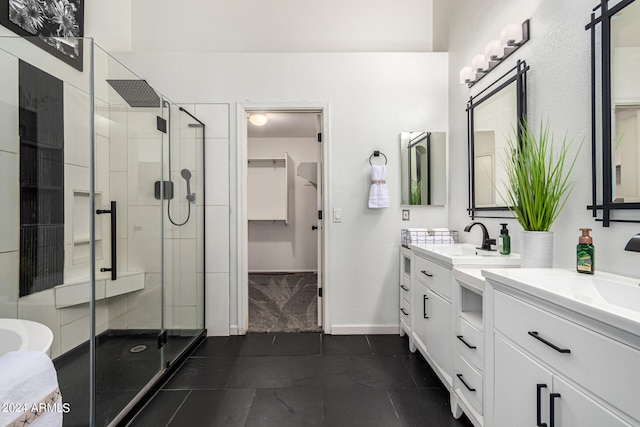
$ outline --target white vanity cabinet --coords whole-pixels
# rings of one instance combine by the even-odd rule
[[[499,426],[521,426],[544,425],[551,427],[596,426],[640,426],[640,337],[592,318],[598,314],[588,306],[597,300],[597,294],[587,295],[597,287],[586,279],[556,272],[541,278],[541,272],[529,271],[512,272],[489,270],[483,273],[487,279],[487,286],[485,290],[486,308],[492,311],[490,333],[485,334],[485,343],[493,360],[487,367],[486,375],[492,378],[492,402],[484,407],[491,413],[486,415],[486,425]],[[566,295],[586,302],[584,310],[576,311],[569,309],[572,303],[558,299],[550,292],[540,292],[533,286],[526,285],[525,281],[538,281],[553,292],[552,282],[558,281],[557,290],[567,289]],[[525,282],[516,282],[515,277]]]

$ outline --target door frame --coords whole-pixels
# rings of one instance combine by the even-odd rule
[[[330,156],[330,107],[329,103],[315,102],[284,103],[280,102],[241,102],[236,105],[236,138],[237,142],[236,171],[236,197],[237,202],[236,219],[237,262],[236,266],[237,288],[237,335],[246,335],[248,328],[248,232],[247,209],[247,161],[248,157],[247,140],[247,112],[258,110],[266,112],[292,111],[297,112],[320,112],[322,116],[321,168],[322,180],[322,205],[323,219],[320,223],[318,238],[323,242],[323,248],[320,254],[322,261],[318,274],[323,290],[321,307],[323,324],[322,328],[324,333],[331,334],[331,291],[329,281],[328,257],[330,223],[327,219],[329,210]]]

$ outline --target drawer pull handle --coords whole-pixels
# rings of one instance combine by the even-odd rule
[[[409,314],[409,313],[406,312],[404,308],[401,308],[400,311],[406,316],[410,315]]]
[[[536,425],[539,427],[547,427],[547,423],[542,423],[541,417],[542,419],[541,410],[541,402],[542,398],[541,396],[541,392],[543,388],[547,388],[547,384],[537,384],[537,421]]]
[[[555,350],[561,353],[571,353],[570,349],[567,349],[561,348],[541,337],[539,335],[537,331],[529,331],[528,334],[538,340],[549,346]]]
[[[471,345],[464,340],[463,335],[457,335],[457,338],[470,349],[474,349],[474,351],[477,347],[473,345]]]
[[[555,398],[560,398],[562,394],[556,393],[551,393],[550,396],[550,427],[554,427],[555,423]]]
[[[409,288],[405,287],[404,285],[400,285],[401,288],[405,291],[409,291]]]
[[[425,295],[423,295],[423,314],[425,319],[429,319],[429,316],[427,315],[426,308],[427,301],[429,298]]]
[[[422,270],[421,273],[422,273],[428,277],[433,277],[433,274],[425,270]]]
[[[471,388],[465,381],[462,374],[456,374],[456,375],[458,378],[467,389],[472,392],[476,392],[476,390],[475,388]]]

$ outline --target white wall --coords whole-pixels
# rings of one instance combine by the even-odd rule
[[[317,223],[317,189],[306,180],[296,175],[297,166],[302,162],[319,162],[319,144],[315,138],[248,138],[248,158],[283,158],[286,152],[293,162],[288,166],[293,168],[293,181],[288,184],[293,193],[289,195],[289,208],[290,216],[286,225],[283,221],[248,221],[248,271],[317,271],[317,232],[310,228]]]
[[[223,102],[234,106],[238,102],[261,102],[298,103],[308,101],[328,103],[330,112],[324,119],[329,122],[330,132],[327,136],[330,164],[329,205],[325,207],[328,219],[333,208],[343,209],[342,223],[325,222],[329,228],[327,293],[332,309],[331,323],[335,332],[346,331],[352,324],[363,330],[369,325],[398,327],[398,295],[397,291],[399,235],[401,228],[411,226],[445,226],[447,217],[447,207],[413,207],[410,222],[402,222],[400,200],[400,163],[399,132],[420,129],[446,132],[448,107],[447,92],[447,55],[423,53],[281,54],[194,54],[137,52],[117,54],[120,59],[178,102]],[[391,208],[376,210],[367,209],[369,182],[369,155],[378,148],[388,156],[388,185],[391,197]],[[235,167],[238,141],[233,127],[230,133],[231,195],[231,236],[235,236],[236,196]],[[235,293],[236,280],[231,278],[230,313],[232,327],[237,324]],[[232,272],[236,267],[234,243],[232,239]],[[206,167],[222,166],[223,160],[210,159],[215,163]],[[236,124],[235,110],[232,106],[231,123]],[[216,296],[207,295],[207,304]]]
[[[563,212],[551,229],[554,233],[554,267],[575,268],[576,253],[575,249],[580,227],[592,227],[596,251],[596,269],[640,277],[637,267],[638,255],[622,250],[628,239],[638,231],[638,225],[615,223],[609,228],[604,228],[592,218],[586,206],[591,203],[590,96],[590,35],[584,28],[589,19],[592,5],[580,0],[563,1],[543,0],[520,2],[495,0],[482,2],[466,2],[453,19],[450,26],[450,63],[449,68],[450,96],[450,201],[449,218],[451,227],[461,230],[470,220],[466,213],[467,175],[455,171],[465,171],[467,158],[465,105],[469,96],[476,93],[491,81],[512,66],[517,59],[524,59],[532,67],[528,75],[528,108],[530,121],[535,124],[542,118],[550,119],[550,129],[555,132],[556,144],[560,143],[565,133],[572,139],[571,152],[575,153],[580,142],[584,141],[576,166],[571,177],[576,186]],[[501,65],[472,89],[458,83],[458,71],[470,62],[474,54],[481,52],[487,42],[499,35],[501,29],[509,23],[519,23],[531,17],[531,40],[505,63]],[[512,238],[512,250],[519,251],[521,227],[513,220],[508,220]],[[500,220],[484,219],[492,236],[498,235]],[[461,240],[480,242],[480,230],[471,233],[461,233]]]
[[[384,0],[372,0],[365,2],[350,0],[327,0],[320,2],[312,0],[284,0],[274,1],[248,0],[244,1],[230,0],[181,0],[137,0],[132,2],[132,47],[134,51],[197,52],[308,52],[391,51],[432,51],[432,0],[404,0],[401,5]]]

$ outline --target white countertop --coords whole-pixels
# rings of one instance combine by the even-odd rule
[[[482,270],[482,274],[486,279],[506,285],[540,298],[633,334],[640,336],[640,279],[631,278],[604,272],[597,272],[593,275],[579,273],[573,270],[557,269],[536,269],[526,268],[520,269],[491,268]]]
[[[482,274],[482,269],[478,268],[453,268],[453,277],[457,279],[480,293],[484,293],[485,282],[485,278]]]
[[[468,243],[457,243],[453,244],[410,244],[409,248],[417,252],[453,266],[459,265],[478,266],[520,266],[520,255],[513,253],[509,255],[502,255],[496,251],[489,252],[477,249],[475,245]]]

